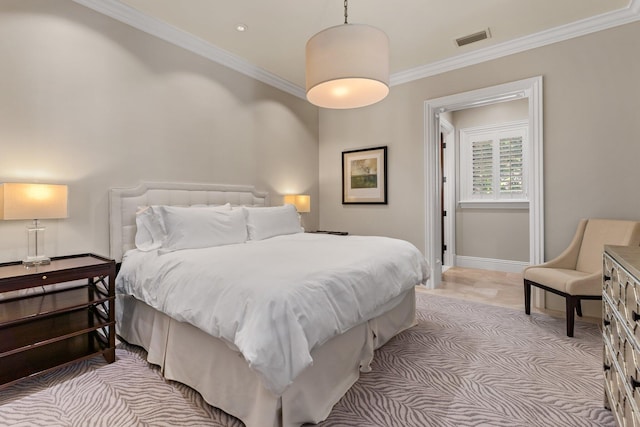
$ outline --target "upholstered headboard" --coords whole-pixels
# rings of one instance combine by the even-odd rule
[[[219,205],[228,203],[232,205],[255,206],[268,206],[268,193],[256,191],[254,186],[210,184],[142,182],[136,188],[115,188],[110,190],[110,257],[121,263],[123,254],[128,250],[135,248],[136,220],[135,215],[139,207],[143,206],[158,205],[184,206],[199,205]]]

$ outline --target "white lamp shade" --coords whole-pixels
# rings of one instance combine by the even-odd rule
[[[389,91],[389,39],[383,31],[371,26],[359,24],[345,24],[325,29],[308,40],[306,47],[306,79],[307,99],[313,104],[324,108],[342,109],[363,107],[377,102],[385,98]]]
[[[284,204],[291,204],[295,206],[298,213],[306,213],[310,212],[310,195],[285,195],[284,200]]]
[[[0,219],[9,220],[40,219],[67,218],[67,199],[68,189],[66,185],[37,184],[25,183],[5,183],[0,185]]]

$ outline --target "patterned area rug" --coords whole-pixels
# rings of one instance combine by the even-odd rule
[[[602,341],[598,326],[577,322],[574,339],[565,337],[565,321],[540,314],[527,315],[519,311],[426,294],[417,293],[418,325],[399,335],[378,351],[370,373],[362,374],[360,379],[335,407],[329,417],[321,426],[419,426],[615,426],[612,414],[603,408]],[[109,366],[100,358],[72,365],[47,375],[23,381],[0,392],[0,426],[203,426],[242,427],[238,420],[206,404],[197,392],[180,384],[163,380],[156,368],[146,363],[144,350],[121,344],[117,351],[117,361]]]

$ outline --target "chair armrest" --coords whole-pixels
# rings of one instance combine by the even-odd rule
[[[570,280],[567,283],[566,292],[572,295],[586,295],[595,296],[602,295],[602,270],[583,277]]]

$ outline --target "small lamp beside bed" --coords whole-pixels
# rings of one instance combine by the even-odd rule
[[[310,195],[284,195],[284,204],[291,204],[295,206],[298,213],[310,213]]]
[[[44,237],[45,227],[39,224],[40,219],[53,219],[68,218],[67,199],[68,187],[63,185],[25,183],[5,183],[0,185],[0,219],[7,220],[33,220],[33,226],[27,227],[28,245],[27,257],[22,261],[25,266],[45,265],[50,263],[50,258],[44,255]]]
[[[304,227],[301,214],[310,212],[310,195],[284,195],[284,204],[290,204],[294,205],[298,213],[300,220],[302,226]]]

